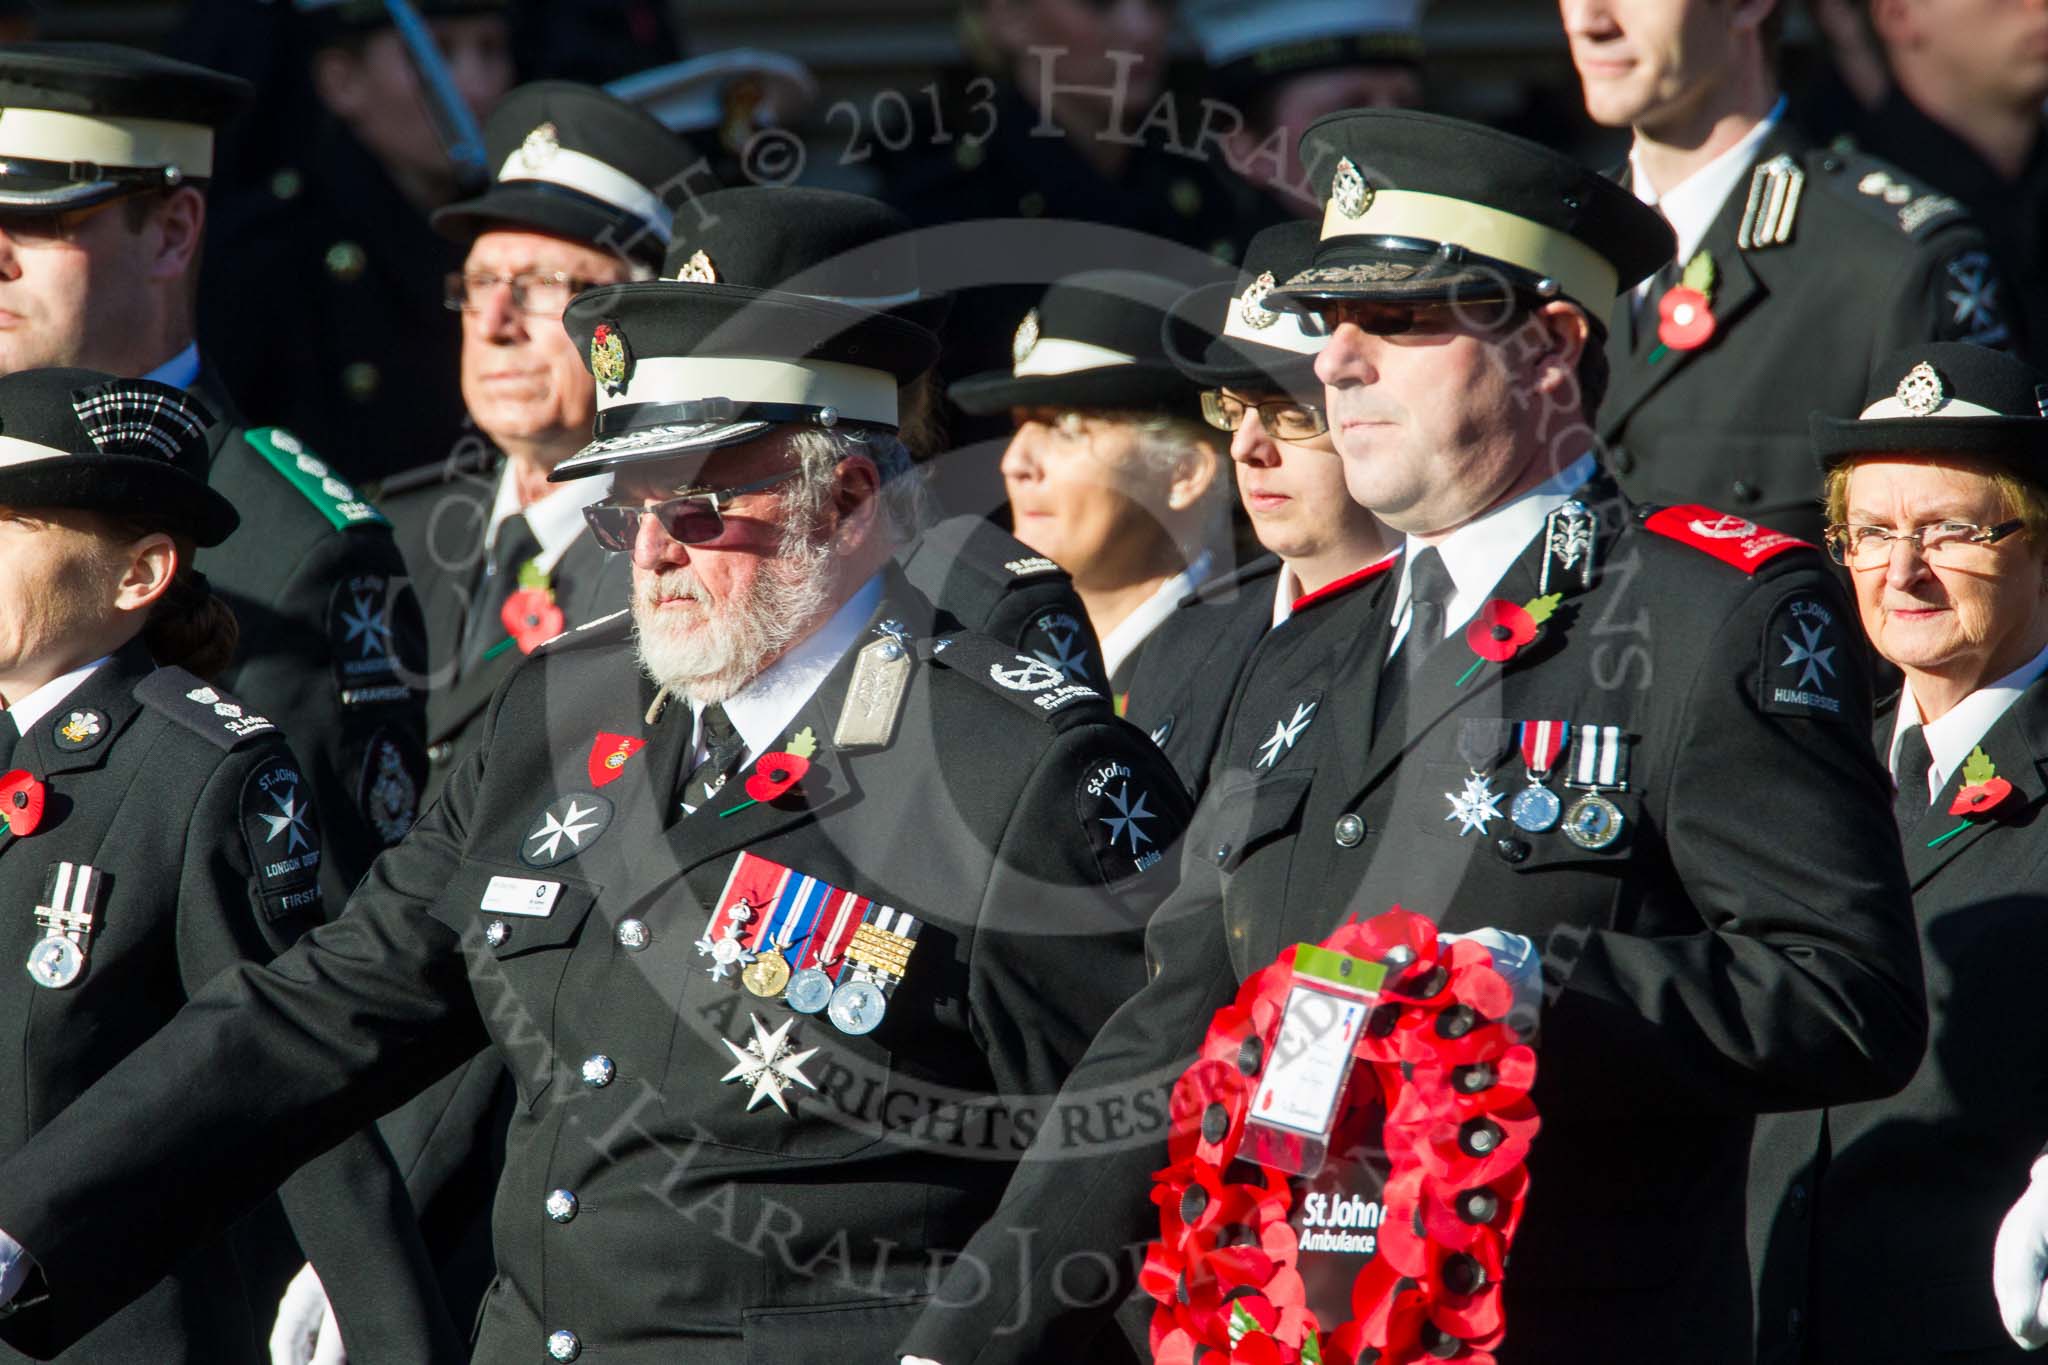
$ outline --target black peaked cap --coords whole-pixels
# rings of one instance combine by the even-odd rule
[[[1926,342],[1891,353],[1874,368],[1863,414],[1852,420],[1815,412],[1809,422],[1814,448],[1823,470],[1830,470],[1860,455],[1911,454],[1972,456],[1985,459],[2037,485],[2048,486],[2048,374],[2004,352],[1961,342]]]
[[[0,379],[0,505],[81,509],[139,518],[148,524],[188,534],[201,546],[217,545],[235,530],[239,519],[231,502],[206,485],[213,414],[183,389],[144,379],[125,379],[86,369],[54,368],[16,372]]]
[[[1179,299],[1162,329],[1162,343],[1170,360],[1189,379],[1202,386],[1285,392],[1319,404],[1322,387],[1312,368],[1321,340],[1304,329],[1317,325],[1304,314],[1265,308],[1264,298],[1273,288],[1310,267],[1318,242],[1319,226],[1308,220],[1292,220],[1263,229],[1249,242],[1235,282],[1204,285]],[[1191,352],[1180,349],[1188,337],[1205,329],[1208,334],[1205,347]],[[1282,335],[1302,344],[1303,350],[1270,343]]]

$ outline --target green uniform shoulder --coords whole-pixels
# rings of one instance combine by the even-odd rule
[[[239,438],[326,520],[337,531],[357,526],[389,526],[388,521],[364,495],[323,461],[290,431],[275,427],[243,429]]]

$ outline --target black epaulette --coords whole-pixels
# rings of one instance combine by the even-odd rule
[[[1110,700],[1095,688],[1070,682],[1060,669],[977,633],[964,631],[919,641],[918,656],[972,680],[1023,710],[1062,730],[1079,723],[1098,722],[1115,715]]]
[[[387,498],[449,482],[471,475],[490,472],[497,464],[497,452],[485,443],[462,441],[446,458],[395,473],[369,488],[372,498]]]
[[[988,620],[1001,600],[1023,582],[1067,575],[1055,562],[1036,554],[1008,533],[978,515],[960,515],[943,520],[925,531],[905,561],[906,572],[926,595],[943,602],[956,618],[973,623]],[[942,573],[921,572],[936,566]]]
[[[567,649],[612,644],[629,637],[632,631],[631,608],[626,608],[567,629],[536,646],[532,653],[537,655],[543,651],[559,653]]]
[[[1256,557],[1233,571],[1210,578],[1185,595],[1176,606],[1183,608],[1233,597],[1245,587],[1271,579],[1276,576],[1281,566],[1278,556],[1267,554]]]
[[[1857,205],[1858,210],[1917,241],[1925,240],[1944,228],[1969,218],[1968,208],[1953,197],[1909,175],[1892,164],[1866,152],[1829,148],[1809,150],[1805,158],[1816,180],[1834,196]]]
[[[248,742],[277,732],[277,727],[266,717],[255,713],[236,698],[218,690],[184,668],[169,666],[157,669],[132,690],[136,700],[224,750],[231,751]]]

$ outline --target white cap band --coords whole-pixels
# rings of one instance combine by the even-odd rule
[[[536,181],[550,183],[591,196],[639,219],[664,243],[671,239],[673,214],[659,197],[628,174],[589,155],[564,147],[554,146],[543,155],[534,155],[523,145],[508,156],[498,172],[498,182]]]
[[[1618,273],[1614,265],[1588,245],[1571,235],[1517,215],[1457,198],[1416,191],[1383,189],[1371,192],[1365,208],[1355,217],[1345,215],[1334,196],[1327,207],[1320,237],[1324,242],[1348,236],[1386,236],[1412,238],[1435,243],[1454,243],[1471,251],[1555,280],[1563,294],[1603,318],[1617,297]]]
[[[56,110],[9,106],[0,109],[0,156],[66,162],[88,162],[107,167],[178,166],[186,178],[211,176],[214,133],[209,127],[171,120],[75,114]]]
[[[1249,303],[1240,295],[1230,299],[1223,334],[1225,338],[1288,351],[1307,356],[1317,355],[1329,339],[1327,334],[1308,332],[1307,326],[1318,325],[1311,314],[1264,310],[1262,305]],[[1246,319],[1247,310],[1267,311],[1276,321],[1261,328],[1252,326]]]
[[[1867,420],[1972,417],[2004,417],[2008,415],[1983,406],[1952,398],[1943,400],[1940,406],[1932,412],[1916,412],[1908,408],[1895,396],[1888,396],[1859,413],[1859,420]]]
[[[600,384],[598,401],[601,411],[629,404],[682,402],[723,397],[738,403],[771,403],[835,408],[841,420],[895,426],[899,423],[895,377],[885,372],[831,361],[738,357],[685,357],[653,357],[636,361],[624,391],[609,396]]]
[[[68,458],[71,452],[15,437],[0,436],[0,468],[10,467],[58,458]]]
[[[1041,336],[1022,359],[1015,363],[1013,373],[1015,378],[1054,376],[1135,363],[1137,356],[1090,343],[1058,338]]]

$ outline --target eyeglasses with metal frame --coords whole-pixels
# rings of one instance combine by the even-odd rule
[[[669,538],[688,546],[713,546],[724,534],[726,527],[722,507],[738,496],[771,488],[797,477],[803,472],[800,466],[762,480],[736,486],[678,496],[650,505],[603,500],[584,507],[583,514],[595,542],[608,552],[623,553],[632,551],[643,516],[652,515]]]
[[[1981,550],[2025,528],[2024,518],[2015,518],[1988,526],[1948,519],[1902,532],[1867,524],[1832,523],[1825,528],[1825,543],[1832,560],[1853,569],[1871,569],[1889,564],[1893,542],[1909,542],[1922,559],[1934,567],[1966,567]]]
[[[542,316],[559,316],[576,294],[601,283],[568,272],[528,270],[509,274],[482,271],[472,272],[449,272],[444,279],[444,306],[451,311],[474,312],[483,310],[490,291],[501,284],[510,285],[513,307],[520,312]]]
[[[1202,391],[1201,404],[1204,420],[1215,429],[1234,432],[1242,426],[1247,412],[1256,410],[1266,431],[1277,439],[1295,441],[1311,439],[1329,430],[1327,417],[1321,406],[1287,398],[1249,403],[1221,389]]]

